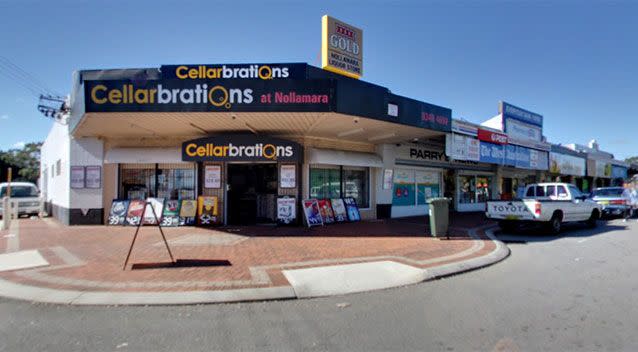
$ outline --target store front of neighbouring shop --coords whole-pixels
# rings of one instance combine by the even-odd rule
[[[559,182],[563,182],[575,184],[580,190],[587,193],[592,191],[590,181],[586,176],[586,154],[577,152],[561,146],[556,145],[552,145],[550,155],[550,166],[549,171],[552,181]]]
[[[620,161],[614,160],[611,166],[611,186],[622,186],[628,180],[628,176],[629,164]]]
[[[502,101],[499,104],[499,114],[482,124],[482,128],[487,127],[494,130],[489,131],[481,130],[479,136],[481,143],[482,157],[494,163],[499,164],[498,171],[499,176],[498,183],[498,198],[505,200],[521,198],[526,185],[532,183],[545,181],[547,175],[545,174],[549,167],[549,155],[550,145],[545,142],[543,135],[543,116]]]
[[[176,78],[175,71],[183,66],[164,66],[160,69],[83,71],[76,74],[72,99],[73,107],[69,125],[56,127],[45,143],[47,152],[41,169],[48,170],[61,159],[61,197],[67,212],[60,212],[63,223],[106,223],[113,199],[129,201],[156,198],[167,200],[197,200],[200,196],[214,199],[214,223],[233,225],[275,223],[277,198],[293,198],[298,207],[303,199],[354,198],[363,219],[375,219],[379,206],[390,206],[385,199],[379,200],[386,163],[379,146],[443,136],[450,129],[451,113],[449,109],[392,94],[388,89],[338,75],[304,64],[268,64],[272,72],[288,71],[286,79],[273,78],[215,79]],[[441,194],[441,175],[414,174],[415,189],[427,184],[429,195]],[[53,155],[57,152],[47,146],[62,142],[70,144],[67,155]],[[304,217],[298,208],[296,223],[301,223]],[[253,65],[227,65],[234,69]],[[86,187],[90,175],[92,188]]]
[[[445,139],[434,141],[402,144],[396,148],[396,156],[393,180],[392,203],[392,216],[397,217],[427,214],[428,208],[427,202],[431,198],[444,196],[451,199],[453,209],[460,211],[479,211],[484,210],[485,202],[492,197],[494,190],[494,165],[472,161],[452,159],[446,153]]]

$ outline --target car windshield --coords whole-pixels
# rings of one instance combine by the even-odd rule
[[[598,189],[593,191],[593,196],[596,197],[606,197],[621,196],[623,193],[624,189],[620,188],[608,188],[604,189]]]
[[[36,197],[38,196],[38,190],[33,186],[11,186],[11,197],[15,198]],[[0,191],[0,198],[4,197],[7,193],[7,187],[3,187]]]

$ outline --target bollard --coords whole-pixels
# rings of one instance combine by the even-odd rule
[[[2,200],[3,215],[2,230],[7,230],[11,227],[10,226],[12,215],[12,211],[9,197],[3,197]]]

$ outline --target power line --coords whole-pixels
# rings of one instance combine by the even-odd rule
[[[23,81],[17,77],[9,71],[0,66],[0,74],[12,80],[16,83],[30,92],[33,96],[38,97],[39,97],[41,90],[33,87]]]
[[[66,118],[70,112],[68,99],[60,94],[57,94],[49,88],[40,80],[4,56],[0,56],[0,73],[16,82],[17,84],[26,89],[33,95],[39,99],[37,109],[46,117],[52,118],[57,122],[65,124],[67,120]]]
[[[14,71],[17,75],[22,77],[25,80],[29,82],[34,86],[38,88],[48,94],[55,95],[61,95],[52,90],[45,84],[39,79],[10,60],[4,56],[0,56],[0,64],[2,64],[9,69]]]

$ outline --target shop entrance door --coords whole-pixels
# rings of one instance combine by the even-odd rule
[[[505,177],[503,178],[502,179],[502,188],[501,199],[504,200],[512,200],[514,195],[513,189],[514,191],[513,179],[511,178]]]
[[[227,222],[231,225],[246,225],[262,223],[274,223],[276,215],[277,173],[277,168],[275,163],[261,164],[229,164],[227,165],[228,175],[227,208]]]

